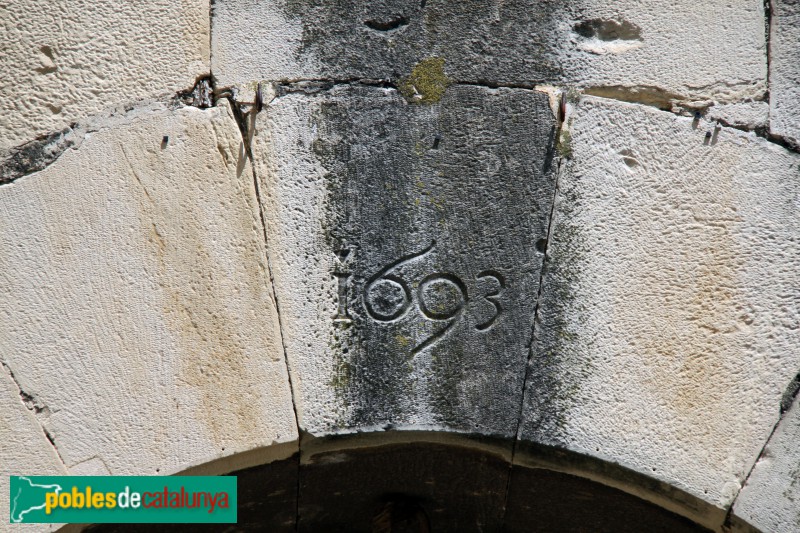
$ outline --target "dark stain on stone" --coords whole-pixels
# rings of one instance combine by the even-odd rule
[[[373,79],[396,79],[410,74],[414,66],[424,58],[441,57],[447,61],[449,72],[455,81],[473,83],[480,79],[492,80],[502,85],[523,81],[533,84],[558,78],[562,71],[558,56],[563,36],[557,22],[565,17],[563,3],[551,0],[506,2],[498,3],[494,8],[483,0],[465,0],[457,2],[421,2],[417,0],[326,0],[314,2],[303,0],[283,0],[279,5],[288,19],[301,21],[302,29],[302,42],[296,58],[300,63],[311,61],[320,66],[320,77],[332,79],[368,78]]]
[[[780,407],[781,414],[785,413],[791,406],[800,391],[800,372],[791,382],[790,382],[782,396]]]
[[[410,107],[395,91],[359,86],[336,86],[332,91],[313,94],[315,108],[313,154],[327,171],[324,231],[331,253],[350,248],[348,306],[353,323],[347,328],[332,325],[329,343],[336,359],[333,386],[350,415],[337,423],[344,428],[412,424],[420,415],[444,426],[475,433],[513,435],[530,339],[519,332],[530,332],[542,258],[533,244],[545,234],[555,183],[551,162],[555,122],[544,94],[528,90],[451,86],[437,104]],[[444,140],[431,150],[437,136]]]
[[[593,371],[588,362],[579,360],[574,352],[577,334],[570,324],[580,320],[581,309],[575,291],[588,251],[580,225],[573,220],[581,208],[581,200],[576,190],[568,187],[560,187],[550,240],[547,249],[548,256],[544,266],[540,299],[525,397],[520,433],[522,439],[549,445],[566,445],[566,422],[570,408],[577,399],[581,382]]]
[[[577,23],[573,26],[574,31],[579,35],[585,38],[596,38],[602,41],[627,40],[642,40],[640,28],[634,24],[624,20],[620,21],[605,19],[592,19]]]
[[[6,184],[26,175],[42,170],[52,163],[66,150],[75,144],[74,138],[69,134],[73,133],[71,128],[66,128],[60,131],[51,133],[19,146],[11,149],[5,159],[0,162],[0,185]]]

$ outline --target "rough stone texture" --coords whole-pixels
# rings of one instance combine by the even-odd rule
[[[796,0],[771,0],[772,10],[770,37],[770,133],[782,136],[800,147],[800,37],[800,2]]]
[[[0,63],[0,157],[11,147],[60,129],[85,116],[119,104],[162,95],[173,95],[178,91],[191,88],[196,78],[209,73],[209,22],[207,1],[194,0],[160,0],[146,3],[73,0],[57,0],[51,1],[23,0],[0,4],[0,41],[3,45]]]
[[[757,102],[745,102],[722,105],[716,105],[708,109],[705,118],[719,122],[720,124],[754,131],[759,130],[765,132],[769,125],[769,103],[761,101]]]
[[[9,493],[9,475],[66,475],[66,470],[33,413],[23,402],[17,385],[4,367],[0,367],[0,433],[3,437],[0,441],[0,492],[3,496],[3,505],[0,505],[0,528],[8,527],[13,498]],[[18,524],[13,526],[15,531],[54,531],[58,525],[36,524],[24,525]]]
[[[793,404],[777,427],[736,501],[734,508],[735,513],[763,531],[770,532],[797,531],[800,527],[800,445],[800,398],[796,398]]]
[[[454,431],[513,437],[516,428],[542,258],[536,242],[545,237],[554,191],[554,174],[551,164],[556,125],[546,94],[528,90],[451,86],[438,104],[410,105],[393,89],[346,85],[316,92],[293,92],[278,98],[259,116],[253,149],[264,196],[272,265],[301,428],[314,434],[382,428],[446,428]]]
[[[637,87],[635,98],[647,100],[694,99],[734,101],[744,97],[763,96],[767,74],[763,1],[751,0],[733,2],[681,0],[667,3],[657,0],[629,0],[611,3],[599,0],[546,1],[530,0],[503,1],[385,0],[325,0],[317,3],[293,0],[220,0],[213,6],[212,69],[219,86],[239,86],[241,100],[252,102],[256,82],[266,80],[381,78],[398,79],[409,75],[420,61],[434,56],[446,60],[446,73],[460,83],[524,84],[547,83],[588,87],[604,86],[625,91]]]
[[[782,393],[800,366],[797,291],[800,281],[800,187],[797,180],[800,156],[754,135],[727,128],[709,131],[694,126],[692,117],[680,117],[645,106],[587,97],[576,108],[568,136],[573,159],[563,165],[528,383],[522,438],[603,458],[664,481],[724,509],[732,501],[778,417]]]
[[[169,109],[156,105],[109,119],[105,127],[85,135],[78,149],[69,149],[51,166],[0,188],[0,355],[39,412],[36,417],[51,435],[71,474],[167,474],[235,453],[297,440],[288,381],[267,267],[265,244],[252,173],[245,157],[240,133],[227,105],[205,111],[194,108]]]

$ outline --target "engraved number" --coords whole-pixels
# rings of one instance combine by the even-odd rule
[[[495,308],[496,312],[490,319],[483,323],[475,326],[478,331],[484,331],[491,327],[503,311],[502,305],[500,303],[497,298],[505,287],[505,281],[502,275],[498,272],[490,270],[482,272],[476,276],[476,279],[493,278],[497,281],[498,287],[496,291],[484,296],[484,299],[493,304]]]
[[[450,321],[444,326],[413,349],[411,353],[416,354],[427,348],[440,339],[454,326],[461,316],[469,300],[466,285],[458,276],[448,273],[436,273],[428,275],[419,284],[413,296],[407,281],[391,272],[411,261],[425,256],[434,249],[436,242],[432,241],[430,245],[421,251],[404,256],[386,266],[369,279],[365,285],[363,303],[368,315],[374,320],[380,322],[391,322],[399,320],[406,315],[416,295],[416,303],[422,315],[431,321]],[[476,275],[476,280],[487,279],[494,280],[496,287],[482,298],[494,307],[495,312],[489,319],[474,326],[479,331],[486,331],[493,326],[504,310],[499,299],[506,286],[506,282],[502,274],[493,270],[485,270]],[[340,276],[340,303],[342,300],[341,289],[346,282],[346,278]],[[339,315],[347,315],[346,307],[342,308],[340,304]]]
[[[377,321],[388,322],[400,319],[407,312],[412,300],[408,285],[401,279],[389,272],[415,259],[422,257],[430,252],[435,246],[435,240],[430,245],[422,251],[405,256],[390,264],[370,278],[364,287],[364,302],[365,308],[370,317]]]
[[[457,322],[468,299],[465,285],[459,278],[451,274],[432,274],[423,279],[418,288],[418,299],[420,310],[427,318],[438,321],[451,320],[446,326],[435,333],[412,350],[412,355],[420,352],[444,336],[451,327]]]

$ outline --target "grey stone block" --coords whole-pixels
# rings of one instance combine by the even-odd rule
[[[373,428],[446,428],[456,431],[512,437],[516,427],[542,259],[536,243],[545,237],[554,191],[553,152],[556,124],[545,94],[528,90],[451,86],[438,104],[409,105],[396,90],[361,86],[339,86],[314,92],[289,93],[275,100],[259,117],[253,151],[263,187],[271,258],[287,351],[302,428],[314,434]]]

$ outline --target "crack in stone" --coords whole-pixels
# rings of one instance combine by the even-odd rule
[[[595,86],[578,89],[582,94],[629,103],[649,106],[677,116],[685,116],[687,112],[704,111],[710,107],[709,101],[693,100],[689,97],[675,93],[671,93],[654,86],[637,86],[633,87],[615,86]],[[297,78],[268,83],[274,88],[274,98],[279,98],[293,93],[314,94],[328,91],[338,86],[347,85],[356,85],[375,86],[399,90],[396,80],[388,79],[350,78],[337,79],[331,78]],[[749,128],[733,125],[721,119],[714,119],[721,126],[754,133],[759,137],[795,153],[800,153],[800,147],[783,137],[769,132],[768,128]],[[481,80],[473,82],[456,80],[450,85],[457,86],[473,86],[494,89],[500,88],[530,90],[539,90],[541,84],[532,82],[528,83],[503,83]],[[238,105],[256,105],[257,102],[236,101],[237,87],[225,87],[215,92],[217,97],[225,97]],[[552,86],[553,88],[566,91],[568,87]],[[738,103],[750,101],[746,99]],[[729,104],[738,102],[725,102]]]
[[[398,80],[386,78],[382,79],[362,78],[302,78],[288,79],[263,83],[273,86],[276,98],[295,93],[314,94],[330,90],[337,86],[354,85],[359,85],[399,90]],[[533,82],[527,83],[500,83],[487,80],[479,80],[475,82],[453,80],[450,86],[473,86],[491,89],[503,88],[514,89],[535,90],[541,85]],[[256,105],[258,102],[239,101],[236,97],[239,91],[238,87],[231,86],[220,88],[215,90],[216,97],[225,97],[236,101],[238,105]]]
[[[768,142],[780,146],[788,151],[796,153],[800,153],[800,145],[793,142],[780,135],[774,134],[769,131],[769,127],[748,128],[743,126],[732,124],[723,119],[713,119],[721,126],[745,132],[752,133]]]
[[[505,524],[512,481],[513,468],[521,433],[525,405],[526,391],[530,376],[531,364],[534,354],[534,348],[536,340],[536,330],[543,290],[544,281],[548,260],[548,248],[554,229],[554,220],[557,200],[559,195],[559,185],[564,158],[558,156],[558,162],[555,172],[555,183],[544,243],[537,242],[537,248],[543,255],[539,278],[539,282],[533,314],[533,322],[524,375],[516,426],[509,464],[509,469],[503,504],[503,515],[502,524]],[[557,115],[558,123],[553,140],[552,153],[555,157],[557,143],[561,140],[561,133],[567,122],[567,117],[564,109],[566,92],[562,96],[562,106]]]
[[[300,428],[295,394],[295,388],[289,368],[288,352],[286,347],[284,329],[279,300],[275,285],[272,263],[269,254],[270,246],[260,187],[251,145],[257,114],[255,107],[245,114],[241,104],[236,102],[232,95],[225,97],[230,104],[233,114],[241,133],[246,157],[250,160],[255,193],[263,234],[266,250],[266,259],[270,285],[275,304],[282,347],[289,385],[295,423],[298,433],[298,451],[302,450],[304,440],[303,433]],[[295,532],[299,527],[300,483],[299,466],[299,461],[296,491]]]
[[[105,129],[102,121],[111,119],[154,103],[165,104],[171,108],[189,106],[203,109],[213,106],[213,97],[209,75],[204,75],[197,78],[191,89],[177,92],[174,96],[165,101],[153,100],[144,100],[131,104],[122,104],[85,118],[61,130],[44,134],[32,140],[12,148],[0,155],[0,187],[10,184],[18,179],[43,170],[56,162],[68,149],[79,149],[86,134]]]
[[[732,527],[731,522],[736,501],[749,480],[758,464],[764,456],[766,450],[774,435],[784,418],[786,413],[789,409],[800,391],[800,372],[792,380],[787,387],[782,396],[779,408],[780,414],[755,460],[750,467],[728,509],[725,517],[724,524],[725,527]]]
[[[765,34],[766,60],[767,75],[766,84],[767,89],[766,94],[766,100],[769,101],[770,82],[771,64],[771,36],[772,18],[774,11],[772,4],[772,0],[764,0]]]
[[[604,93],[593,89],[589,92],[583,93],[594,97],[624,102],[636,105],[643,105],[655,108],[666,113],[678,116],[687,116],[685,111],[694,111],[699,112],[706,109],[711,106],[694,107],[675,101],[675,105],[680,110],[666,109],[652,102],[640,101],[633,98],[626,98],[625,94],[616,92]],[[782,136],[771,133],[767,127],[749,128],[728,123],[725,119],[716,118],[712,120],[719,126],[745,132],[752,133],[770,143],[780,146],[788,151],[795,153],[800,153],[800,146],[787,139]]]
[[[38,399],[33,395],[26,392],[17,379],[14,373],[5,361],[0,363],[16,386],[21,400],[23,404],[28,410],[32,412],[43,433],[47,440],[51,445],[54,451],[64,468],[68,471],[66,464],[57,447],[54,436],[44,425],[40,419],[40,416],[44,416],[49,417],[51,411],[47,405],[40,403]]]
[[[7,157],[0,162],[0,186],[9,184],[22,177],[42,170],[53,163],[68,149],[80,144],[73,129],[77,125],[73,125],[62,130],[44,135],[11,149]]]

